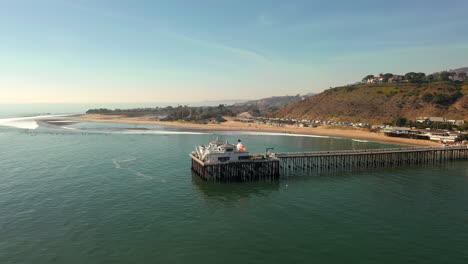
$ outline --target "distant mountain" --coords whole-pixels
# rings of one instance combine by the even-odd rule
[[[468,82],[463,83],[445,82],[434,82],[432,83],[399,83],[365,84],[333,88],[311,97],[285,106],[271,113],[271,117],[306,119],[355,122],[362,122],[374,124],[381,124],[397,117],[405,117],[412,120],[420,116],[439,116],[451,119],[468,119]]]
[[[285,96],[276,96],[254,100],[249,101],[235,104],[236,105],[255,106],[263,113],[274,111],[286,105],[302,101],[309,97],[314,95],[313,93],[309,93],[305,95]]]

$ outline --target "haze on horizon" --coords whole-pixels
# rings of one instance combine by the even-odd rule
[[[416,71],[429,73],[468,65],[468,2],[463,0],[416,0],[372,1],[368,0],[336,1],[265,1],[200,1],[46,0],[0,0],[0,103],[187,102],[238,99],[254,99],[271,96],[302,94],[321,91],[329,87],[356,82],[366,75],[390,72],[401,73]]]

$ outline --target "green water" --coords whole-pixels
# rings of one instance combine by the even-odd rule
[[[251,183],[221,184],[204,182],[192,176],[188,154],[197,145],[209,142],[216,134],[179,134],[175,131],[154,127],[160,133],[127,134],[119,132],[125,125],[77,124],[77,130],[42,127],[30,132],[12,127],[0,127],[0,263],[468,263],[468,162],[461,162],[432,167],[416,167],[290,176],[274,183]],[[267,147],[274,147],[276,151],[297,151],[375,148],[390,147],[384,145],[340,139],[231,133],[219,135],[232,141],[241,136],[250,152],[262,152]]]

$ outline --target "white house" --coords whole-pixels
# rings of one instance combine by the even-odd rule
[[[382,76],[376,76],[378,77],[373,77],[368,79],[367,82],[369,84],[379,83],[383,83],[384,79],[384,77]]]
[[[367,81],[368,84],[380,83],[384,83],[385,76],[377,76],[375,77],[369,78]],[[388,78],[387,82],[390,83],[395,83],[404,81],[404,76],[398,75],[393,75],[392,77]]]

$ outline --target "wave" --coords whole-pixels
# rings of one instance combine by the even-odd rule
[[[132,134],[154,134],[169,135],[182,134],[197,135],[212,134],[210,133],[198,132],[180,131],[173,131],[155,130],[145,130],[143,131],[131,131],[115,132],[113,133]]]
[[[5,126],[18,128],[23,129],[28,129],[33,130],[38,128],[39,126],[36,120],[44,119],[48,118],[61,117],[70,116],[68,115],[38,115],[40,116],[22,117],[4,118],[0,119],[0,126]]]
[[[311,135],[309,134],[296,134],[288,133],[270,132],[261,132],[243,131],[236,131],[236,134],[247,135],[258,135],[277,136],[282,136],[301,137],[322,138],[330,138],[330,136]],[[224,133],[219,133],[222,134]]]
[[[357,142],[362,142],[366,143],[370,141],[365,140],[361,140],[353,139],[351,140]]]

